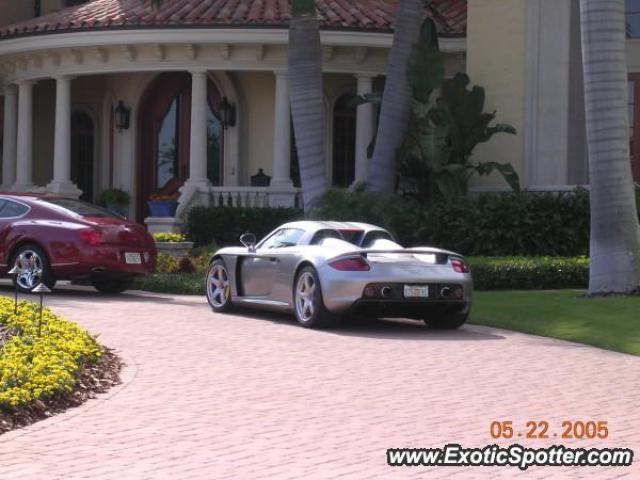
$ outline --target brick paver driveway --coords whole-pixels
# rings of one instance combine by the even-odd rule
[[[640,478],[640,467],[597,469],[532,468],[523,473],[515,469],[387,468],[385,454],[387,447],[436,447],[452,442],[475,447],[490,443],[489,425],[492,420],[512,420],[523,433],[528,419],[547,419],[555,432],[561,432],[560,423],[563,419],[608,420],[611,437],[596,444],[584,440],[566,445],[628,447],[640,454],[640,359],[578,345],[485,328],[467,327],[457,332],[433,332],[416,323],[382,322],[358,323],[334,332],[304,330],[287,317],[248,312],[230,316],[214,315],[201,298],[144,294],[100,297],[94,293],[63,290],[52,295],[47,302],[61,313],[99,335],[102,342],[118,351],[127,363],[122,385],[81,407],[24,429],[0,436],[0,480],[40,479],[249,479],[422,478],[485,479],[502,478],[595,479]],[[563,442],[552,439],[545,442],[520,440],[529,447]]]

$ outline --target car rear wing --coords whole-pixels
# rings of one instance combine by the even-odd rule
[[[422,255],[434,255],[435,259],[434,264],[443,265],[447,264],[451,257],[460,258],[463,257],[452,252],[444,251],[439,249],[423,248],[416,248],[414,249],[364,249],[340,254],[332,258],[332,261],[340,258],[361,256],[366,259],[370,256],[379,255],[405,255],[409,256]]]

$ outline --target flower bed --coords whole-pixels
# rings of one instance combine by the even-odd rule
[[[81,382],[81,378],[87,369],[91,370],[98,365],[108,365],[109,369],[119,370],[119,364],[113,355],[97,343],[93,337],[76,325],[59,317],[48,309],[43,310],[42,323],[39,327],[38,306],[29,302],[21,302],[15,316],[13,301],[7,298],[0,298],[0,326],[2,324],[4,344],[0,346],[0,433],[16,426],[16,418],[27,418],[26,422],[21,420],[18,424],[31,423],[38,415],[32,412],[26,416],[24,412],[37,404],[43,412],[59,410],[65,396],[71,396]],[[52,408],[47,408],[47,402],[53,403]],[[111,384],[116,383],[117,379],[112,378]],[[71,404],[78,404],[77,398]]]

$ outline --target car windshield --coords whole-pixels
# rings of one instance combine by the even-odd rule
[[[299,240],[305,232],[303,230],[291,228],[285,228],[277,231],[262,242],[259,248],[266,249],[270,249],[287,247],[296,246]]]
[[[86,217],[116,218],[121,219],[122,217],[110,211],[82,201],[78,200],[63,198],[46,198],[44,201],[60,209],[70,212],[79,216]]]

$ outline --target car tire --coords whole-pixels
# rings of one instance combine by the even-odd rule
[[[25,270],[25,272],[13,277],[13,283],[21,293],[29,293],[42,283],[50,289],[53,289],[56,283],[47,255],[41,248],[33,244],[26,244],[18,248],[13,256],[9,266],[16,266]]]
[[[217,313],[227,313],[233,309],[233,305],[231,299],[231,291],[228,271],[225,262],[221,259],[216,259],[210,266],[205,281],[205,287],[207,300],[213,311]]]
[[[92,280],[92,284],[95,289],[99,292],[105,294],[119,294],[131,288],[132,282],[128,280]]]
[[[431,318],[425,318],[424,320],[427,326],[433,329],[440,330],[454,330],[459,328],[465,324],[469,315],[468,311],[462,312],[451,313]]]
[[[307,266],[300,270],[295,279],[293,289],[293,293],[294,313],[297,321],[304,327],[317,329],[328,328],[335,326],[339,323],[340,318],[326,309],[324,302],[320,282],[316,271],[312,266]]]

